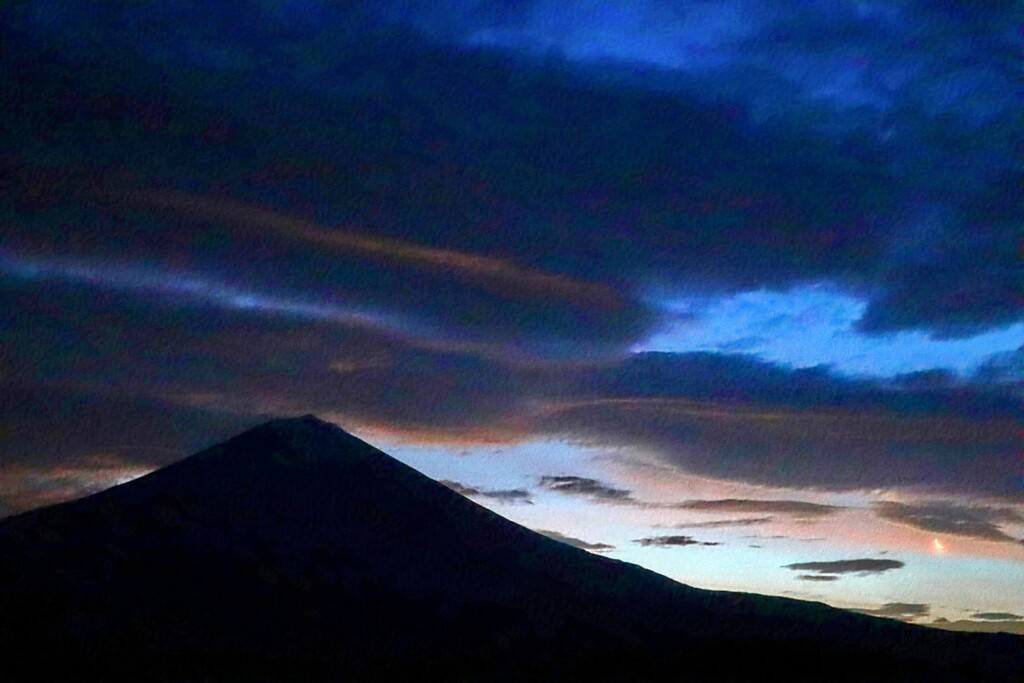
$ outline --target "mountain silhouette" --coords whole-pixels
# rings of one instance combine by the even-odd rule
[[[541,535],[502,518],[331,424],[307,416],[271,421],[156,472],[89,497],[21,514],[0,523],[0,680],[207,681],[520,681],[543,680],[630,681],[1024,681],[1024,639],[1008,635],[952,633],[839,610],[818,603],[692,588],[628,563],[594,555]]]

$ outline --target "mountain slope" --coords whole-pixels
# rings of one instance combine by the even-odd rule
[[[81,500],[30,512],[0,523],[0,678],[31,680],[377,680],[408,677],[420,680],[531,680],[546,679],[727,681],[768,679],[848,681],[1011,681],[1024,673],[1024,641],[1014,637],[939,632],[793,600],[694,589],[638,567],[584,552],[527,530],[466,499],[336,427],[308,416],[270,422],[150,475]]]

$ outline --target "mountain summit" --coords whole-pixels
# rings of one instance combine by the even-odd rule
[[[523,528],[478,505],[331,424],[308,416],[271,421],[144,477],[76,501],[29,512],[0,522],[0,680],[250,681],[369,681],[392,680],[496,681],[544,680],[643,681],[1018,681],[1024,674],[1024,641],[1016,637],[942,632],[789,599],[695,589],[628,563],[593,555]]]

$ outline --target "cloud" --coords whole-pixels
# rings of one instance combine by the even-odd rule
[[[186,425],[202,435],[270,413],[322,413],[435,441],[555,438],[647,449],[680,471],[718,479],[793,488],[848,490],[901,487],[1019,499],[1020,407],[1011,359],[1003,356],[955,386],[937,374],[888,383],[845,377],[825,367],[794,369],[742,354],[629,352],[669,318],[653,299],[830,286],[865,306],[860,329],[870,334],[913,328],[944,337],[996,328],[1021,318],[1018,290],[1020,194],[1015,174],[1017,49],[1006,42],[1006,9],[949,15],[951,3],[909,3],[887,10],[851,3],[774,11],[735,5],[680,12],[637,2],[627,9],[556,10],[569,30],[549,37],[575,43],[626,33],[641,40],[616,42],[627,51],[656,42],[669,72],[593,65],[593,55],[568,50],[573,62],[506,59],[437,45],[438,35],[486,41],[479,18],[507,38],[538,22],[532,9],[422,10],[456,24],[428,38],[330,2],[300,20],[262,5],[244,17],[215,3],[188,4],[187,21],[166,22],[158,3],[135,3],[128,14],[153,31],[124,32],[124,12],[91,0],[74,4],[40,1],[5,13],[4,55],[15,67],[0,121],[14,143],[0,158],[5,194],[5,257],[0,306],[20,312],[0,333],[5,382],[22,392],[48,387],[89,397],[117,391],[146,410],[17,414],[20,459],[55,460],[116,435],[146,434],[146,443],[177,446]],[[174,427],[157,414],[158,430],[143,425],[156,405],[202,408]],[[1001,520],[981,518],[973,533],[991,534]],[[673,15],[665,24],[640,21],[652,12]],[[56,277],[39,278],[43,254]],[[613,491],[592,500],[632,500]]]
[[[329,227],[250,204],[229,199],[218,199],[177,192],[141,192],[136,199],[142,205],[181,213],[191,217],[239,227],[250,233],[272,232],[293,239],[371,260],[408,265],[426,270],[443,272],[447,276],[468,281],[496,292],[503,297],[517,296],[538,299],[553,297],[561,298],[585,308],[622,308],[626,302],[618,292],[607,286],[577,281],[567,277],[523,267],[513,262],[466,252],[433,248],[401,240],[378,237],[368,233],[355,231],[347,226]]]
[[[900,374],[889,378],[892,384],[901,388],[914,390],[945,389],[953,388],[960,384],[959,377],[953,371],[942,369],[931,369]]]
[[[382,328],[388,326],[387,316],[375,315],[356,307],[283,297],[270,293],[236,287],[228,283],[175,271],[146,268],[122,263],[97,263],[76,259],[58,259],[0,253],[0,272],[23,281],[50,283],[57,281],[94,288],[135,293],[144,297],[194,305],[201,308],[205,306],[306,320],[331,322],[357,327]]]
[[[439,338],[433,345],[379,328],[291,318],[253,316],[248,310],[200,309],[162,303],[140,302],[126,293],[50,289],[15,283],[0,293],[0,302],[23,312],[2,333],[5,381],[12,387],[63,386],[85,397],[116,391],[127,404],[177,404],[242,427],[265,415],[323,413],[354,429],[365,426],[438,442],[513,442],[534,438],[564,438],[647,450],[673,469],[719,479],[779,486],[840,490],[913,486],[960,494],[977,492],[1013,498],[1020,402],[988,387],[964,384],[948,389],[895,387],[881,381],[850,380],[822,369],[794,370],[743,356],[645,353],[601,362],[524,363],[498,348],[487,354]],[[697,512],[717,512],[716,517],[782,515],[811,519],[840,511],[818,502],[722,500],[656,504]],[[651,505],[623,487],[570,480],[562,481],[560,490],[620,504]],[[50,435],[69,431],[67,413],[51,410],[19,417],[35,426],[17,431],[28,443],[39,444]],[[131,423],[143,410],[126,409],[123,418],[108,410],[83,425],[105,425],[96,432],[147,429]],[[74,435],[33,451],[75,451],[79,442],[98,442],[94,435]],[[12,401],[14,419],[28,403]]]
[[[36,290],[27,286],[7,289],[0,301],[23,312],[4,333],[6,381],[19,387],[62,384],[87,395],[117,387],[117,392],[138,401],[190,405],[211,414],[229,415],[241,427],[264,414],[328,414],[353,427],[363,424],[414,434],[437,441],[474,439],[509,442],[542,436],[647,449],[675,469],[715,478],[780,486],[843,489],[919,486],[959,493],[981,492],[1012,497],[1019,402],[985,387],[962,385],[949,389],[913,389],[835,376],[824,370],[792,370],[746,357],[711,354],[642,354],[601,364],[575,363],[531,365],[443,342],[429,346],[386,330],[309,320],[253,317],[245,310],[203,312],[184,307],[143,305],[126,294],[97,295],[86,291]],[[665,503],[694,511],[813,518],[838,511],[811,501],[726,501]],[[33,419],[35,428],[18,432],[35,443],[68,421],[62,412],[45,411]],[[136,429],[110,413],[102,419],[108,430]],[[611,490],[602,499],[641,505],[633,496]],[[581,482],[566,480],[562,490],[585,488]],[[53,448],[68,448],[76,439],[55,440]],[[55,353],[39,356],[41,344]]]
[[[439,482],[461,495],[468,497],[477,497],[495,500],[499,502],[513,504],[532,504],[531,496],[530,492],[524,489],[502,489],[498,490],[490,489],[481,489],[456,482],[448,480],[443,480]]]
[[[864,183],[877,191],[888,181],[891,192],[880,192],[876,210],[856,209],[826,230],[825,251],[848,254],[852,271],[874,280],[876,295],[862,322],[862,329],[878,332],[910,326],[927,327],[944,334],[965,334],[982,327],[1021,318],[1021,309],[1007,283],[1015,257],[1010,216],[1022,216],[1020,198],[1003,194],[1015,166],[1009,151],[1015,128],[1014,67],[1020,41],[1000,28],[1013,21],[1009,3],[1001,3],[986,14],[963,9],[963,3],[937,3],[920,0],[881,7],[852,1],[770,8],[742,1],[678,6],[647,0],[619,3],[613,9],[585,0],[570,2],[541,1],[518,4],[513,12],[505,2],[476,3],[474,12],[450,11],[446,2],[415,10],[391,4],[389,14],[440,40],[530,55],[559,54],[596,80],[607,73],[607,80],[729,103],[735,117],[751,122],[785,121],[789,130],[846,141],[860,161],[888,172]],[[822,168],[831,172],[852,161],[850,154],[838,154]],[[929,222],[919,216],[933,206],[942,219]],[[974,191],[957,186],[968,177],[977,181]],[[854,250],[854,224],[863,230]],[[879,267],[870,276],[863,268],[868,262]],[[834,204],[850,208],[848,194]],[[890,208],[885,226],[877,219]]]
[[[542,487],[552,491],[569,495],[586,497],[601,502],[608,502],[618,504],[635,504],[631,491],[614,487],[591,478],[572,476],[542,476],[539,483]]]
[[[1006,325],[1021,317],[1021,304],[995,278],[1008,275],[1016,265],[1008,249],[1014,240],[1010,226],[1024,214],[1024,201],[1019,197],[1020,172],[1007,170],[974,196],[939,219],[942,225],[928,229],[932,234],[930,244],[916,235],[906,252],[890,258],[883,271],[884,293],[871,301],[858,325],[859,330],[870,333],[889,332],[931,321],[934,332],[939,337],[969,336],[987,328]],[[954,234],[958,241],[955,246],[947,242]],[[938,287],[939,296],[928,292],[931,287]]]
[[[929,604],[917,603],[887,603],[878,608],[855,610],[862,613],[876,616],[889,617],[904,620],[914,619],[927,616],[930,612],[931,607]]]
[[[741,1],[683,9],[649,1],[602,8],[594,3],[475,4],[472,11],[446,3],[418,10],[353,3],[316,4],[303,21],[265,6],[240,18],[228,9],[189,5],[186,22],[170,22],[154,3],[135,3],[131,17],[155,28],[143,38],[121,30],[124,15],[87,0],[72,9],[43,0],[50,11],[11,10],[5,51],[19,66],[3,118],[17,143],[4,160],[12,199],[11,241],[22,246],[60,245],[72,254],[130,253],[146,261],[177,261],[261,286],[286,280],[296,294],[318,294],[420,315],[450,332],[505,339],[514,334],[539,348],[595,345],[623,349],[651,331],[655,313],[641,303],[651,286],[678,292],[735,292],[827,281],[869,300],[861,328],[872,333],[912,327],[955,336],[1021,319],[1012,282],[1017,253],[1012,227],[1021,214],[1014,169],[1016,52],[1005,8],[963,23],[932,3],[914,2],[886,11],[866,10],[861,2],[770,11]],[[94,178],[111,175],[162,205],[128,205]],[[84,228],[60,242],[52,226],[71,213]],[[271,230],[257,246],[237,228],[242,219]],[[450,46],[451,42],[513,50],[516,60]],[[72,30],[76,49],[53,55],[47,45],[64,43]],[[116,84],[104,77],[110,63],[121,64],[126,76]],[[607,58],[647,62],[657,70],[610,64]],[[561,49],[567,61],[522,58]],[[370,20],[374,13],[407,25]]]
[[[741,355],[643,353],[612,366],[594,370],[581,379],[579,394],[588,397],[556,403],[544,422],[548,429],[588,439],[645,448],[685,471],[710,477],[790,487],[826,488],[836,490],[908,486],[941,491],[982,491],[1007,497],[1017,496],[1013,454],[1019,450],[1019,405],[1007,394],[981,387],[916,390],[891,387],[881,382],[840,377],[823,368],[787,369]]]
[[[126,392],[106,392],[55,386],[23,386],[6,379],[0,385],[0,426],[4,439],[4,470],[55,474],[63,469],[114,473],[122,466],[129,469],[151,469],[173,463],[191,453],[230,437],[262,421],[271,415],[236,414],[223,410],[184,405]]]
[[[747,518],[714,520],[702,522],[676,524],[671,526],[675,528],[717,528],[740,527],[768,524],[774,521],[774,517],[759,517],[755,518]]]
[[[834,515],[844,508],[836,506],[805,501],[785,500],[725,499],[695,500],[673,504],[672,507],[686,510],[703,511],[753,513],[767,513],[787,515],[797,518],[815,518]],[[771,516],[744,520],[732,520],[746,524],[756,524],[770,522]]]
[[[93,454],[70,463],[45,466],[8,465],[4,467],[4,475],[0,480],[0,517],[93,494],[110,487],[125,483],[154,471],[154,467],[130,461],[111,454]]]
[[[986,621],[1024,621],[1024,616],[1011,613],[999,612],[983,612],[979,613],[971,614],[971,618]]]
[[[599,502],[628,505],[651,509],[674,509],[704,512],[770,513],[791,516],[797,519],[812,519],[832,515],[844,509],[836,506],[805,501],[737,499],[696,500],[673,503],[650,502],[636,499],[631,490],[618,488],[591,478],[572,476],[543,476],[539,482],[542,487],[556,492],[587,497]],[[720,520],[672,525],[678,528],[690,527],[694,528],[705,527],[749,526],[770,523],[774,519],[768,515],[763,517]]]
[[[684,535],[668,535],[664,536],[647,537],[639,539],[635,539],[633,542],[646,547],[682,547],[695,545],[700,546],[717,546],[722,544],[718,542],[711,542],[699,541],[690,536]]]
[[[825,537],[794,537],[781,534],[767,535],[759,535],[758,534],[744,536],[744,538],[751,539],[785,540],[803,542],[819,542],[827,540]]]
[[[862,576],[879,574],[904,567],[904,563],[900,561],[883,559],[860,558],[847,560],[829,561],[815,561],[790,564],[782,566],[790,570],[811,572],[821,575],[837,576],[849,574]]]
[[[814,582],[830,582],[838,580],[840,577],[836,575],[822,574],[801,574],[796,577],[798,580]]]
[[[978,368],[972,379],[979,384],[1006,385],[1019,389],[1024,386],[1024,347],[1018,349],[993,355]]]
[[[989,541],[1019,543],[1023,541],[1004,532],[998,522],[1024,522],[1024,518],[1019,511],[1008,507],[974,506],[945,502],[918,504],[906,504],[894,502],[881,502],[875,504],[876,514],[883,519],[927,531],[943,534],[949,534]]]
[[[565,535],[555,531],[540,529],[534,529],[534,531],[550,538],[584,550],[599,552],[614,550],[614,546],[602,543],[592,543],[570,536]]]
[[[995,621],[964,619],[951,621],[951,620],[938,619],[926,625],[946,630],[987,633],[1009,633],[1024,636],[1024,622],[1016,621]]]
[[[59,386],[26,386],[16,383],[18,372],[11,372],[0,383],[0,428],[4,444],[3,461],[0,465],[0,517],[88,495],[170,464],[202,448],[221,441],[265,419],[271,415],[235,414],[224,410],[182,405],[128,392],[94,391]],[[40,357],[39,367],[46,362]]]

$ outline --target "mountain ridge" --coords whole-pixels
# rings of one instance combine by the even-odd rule
[[[550,680],[584,674],[594,680],[758,680],[757,673],[787,671],[793,680],[857,680],[1001,681],[1024,670],[1019,638],[940,632],[790,599],[697,589],[629,563],[590,554],[517,525],[440,484],[332,424],[308,415],[264,423],[160,470],[89,497],[25,513],[0,522],[0,615],[0,672],[17,681],[18,668],[40,663],[18,654],[61,643],[99,680],[172,680],[261,680],[261,672],[278,671],[276,680],[371,680],[414,673],[421,680]],[[890,670],[864,677],[865,655],[887,662]],[[83,679],[59,668],[47,672],[49,680]],[[728,655],[739,648],[752,655],[748,663]]]

